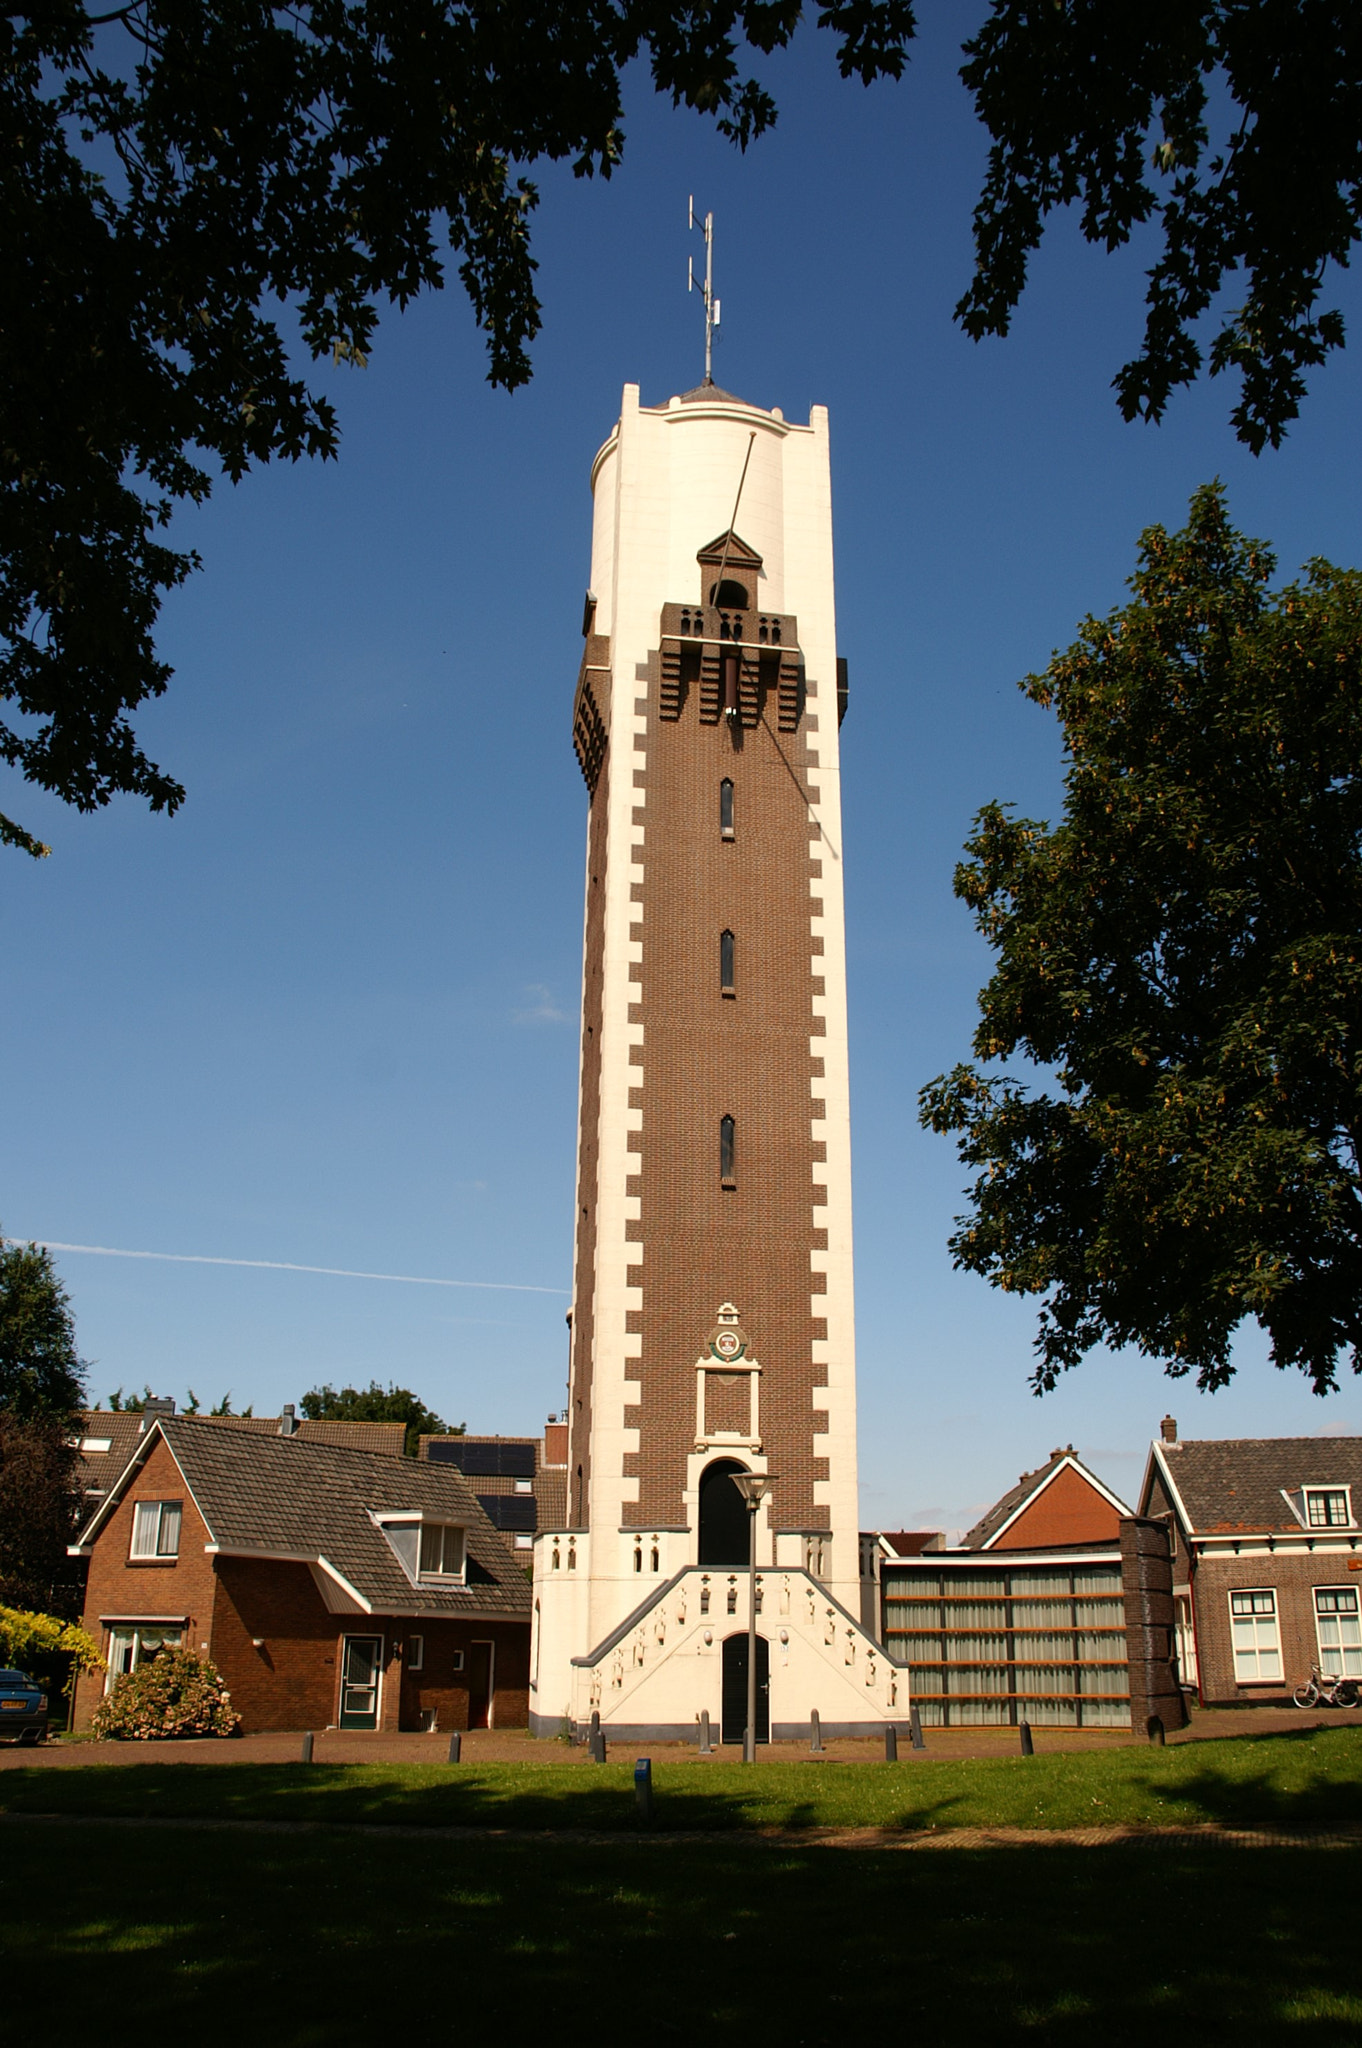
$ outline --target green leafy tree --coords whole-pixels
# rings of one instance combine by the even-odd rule
[[[1220,322],[1209,349],[1210,373],[1239,372],[1242,394],[1231,415],[1238,435],[1254,452],[1279,443],[1305,392],[1307,372],[1345,341],[1342,315],[1319,303],[1331,267],[1345,266],[1362,230],[1362,15],[1352,0],[1144,0],[1139,7],[1080,0],[993,0],[985,26],[967,46],[963,77],[992,140],[986,179],[975,217],[976,271],[956,313],[970,335],[1005,334],[1051,212],[1076,206],[1085,238],[1115,251],[1146,222],[1156,227],[1143,347],[1114,380],[1123,417],[1161,419],[1174,389],[1195,380],[1206,361],[1196,330],[1229,286],[1239,302],[1212,315]]]
[[[744,149],[776,120],[775,102],[747,67],[790,42],[805,14],[799,0],[406,0],[303,0],[284,10],[245,0],[139,0],[90,15],[74,0],[44,0],[0,17],[0,272],[8,286],[0,343],[0,691],[19,719],[0,728],[0,759],[86,812],[124,791],[173,814],[185,790],[140,748],[129,715],[170,680],[153,640],[161,601],[198,563],[164,538],[172,509],[272,458],[333,457],[339,444],[335,409],[295,373],[289,350],[359,365],[368,358],[381,308],[443,285],[450,258],[488,341],[492,383],[523,384],[540,318],[528,232],[537,190],[521,170],[567,160],[579,176],[612,175],[623,157],[622,72],[645,62],[657,90],[698,111]],[[976,219],[976,272],[956,311],[970,335],[1005,334],[1051,213],[1076,206],[1085,236],[1113,250],[1149,224],[1158,236],[1143,349],[1115,379],[1123,413],[1155,419],[1204,363],[1197,327],[1236,276],[1244,291],[1211,342],[1210,370],[1241,373],[1236,431],[1255,450],[1277,442],[1298,409],[1308,370],[1344,341],[1343,319],[1319,297],[1362,230],[1362,17],[1353,0],[1151,0],[1140,8],[1069,0],[993,0],[962,73],[993,144]],[[901,77],[916,24],[912,0],[828,0],[814,19],[832,33],[843,78]],[[21,824],[0,817],[0,844],[47,852]]]
[[[67,1418],[84,1406],[83,1363],[79,1358],[69,1300],[55,1270],[50,1252],[34,1244],[11,1242],[0,1237],[0,1411],[25,1419],[40,1416]]]
[[[1077,642],[1021,687],[1063,721],[1068,760],[1063,818],[1053,829],[992,804],[980,812],[955,884],[996,956],[974,1039],[975,1058],[922,1091],[923,1122],[957,1137],[962,1160],[978,1174],[951,1244],[955,1262],[1009,1291],[1042,1295],[1035,1388],[1049,1388],[1095,1344],[1133,1345],[1209,1389],[1227,1383],[1233,1332],[1251,1317],[1269,1334],[1275,1364],[1300,1368],[1321,1394],[1334,1386],[1340,1356],[1362,1367],[1362,574],[1312,561],[1302,582],[1271,592],[1272,553],[1232,529],[1218,485],[1197,492],[1185,531],[1144,533],[1131,603],[1106,618],[1085,620]],[[994,1067],[1019,1053],[1050,1073],[1054,1085],[1035,1090]]]
[[[83,1566],[67,1554],[85,1516],[86,1505],[81,1486],[78,1454],[66,1419],[44,1414],[23,1417],[0,1408],[0,1602],[18,1608],[45,1611],[72,1619],[80,1612]]]
[[[16,704],[23,722],[0,730],[0,757],[85,811],[126,790],[173,814],[185,793],[138,745],[127,716],[169,679],[151,637],[162,599],[197,563],[161,537],[176,501],[203,502],[220,472],[237,481],[256,462],[336,453],[335,411],[294,372],[275,307],[292,308],[304,352],[362,365],[384,301],[401,306],[444,281],[448,249],[489,344],[491,382],[513,388],[529,376],[528,346],[540,324],[527,231],[536,190],[517,170],[543,160],[569,160],[579,175],[610,175],[621,157],[621,69],[642,55],[659,89],[712,117],[742,145],[774,119],[772,100],[738,65],[739,40],[764,53],[788,42],[802,12],[797,0],[715,0],[692,12],[646,0],[401,0],[302,0],[286,10],[248,0],[141,0],[91,17],[75,0],[46,0],[0,18],[0,271],[7,283],[0,363],[0,673],[0,694]],[[905,0],[831,0],[818,17],[835,31],[844,75],[899,74],[913,17]],[[0,837],[37,855],[47,850],[18,824],[0,820]]]
[[[46,1248],[0,1240],[0,1602],[74,1616],[80,1607],[80,1568],[66,1555],[83,1515],[78,1452],[72,1440],[72,1420],[84,1404],[83,1375],[68,1298]]]
[[[375,1379],[365,1390],[348,1387],[338,1390],[326,1384],[303,1395],[300,1405],[303,1416],[311,1420],[329,1420],[403,1423],[406,1427],[405,1454],[414,1457],[420,1435],[463,1434],[466,1425],[449,1426],[410,1390],[390,1384],[386,1389]]]

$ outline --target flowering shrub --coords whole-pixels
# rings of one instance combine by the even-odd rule
[[[166,1647],[120,1678],[95,1709],[92,1732],[100,1739],[156,1740],[177,1737],[233,1734],[241,1721],[214,1665],[185,1650]]]

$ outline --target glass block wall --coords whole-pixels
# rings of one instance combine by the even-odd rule
[[[882,1565],[883,1638],[890,1658],[908,1669],[910,1697],[925,1725],[1014,1725],[1024,1720],[1035,1726],[1128,1727],[1130,1722],[1124,1603],[1119,1560],[1059,1568],[1049,1565],[944,1569],[936,1562]]]

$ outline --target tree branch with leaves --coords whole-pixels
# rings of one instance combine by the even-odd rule
[[[1132,1345],[1209,1390],[1230,1380],[1232,1337],[1247,1319],[1266,1330],[1276,1365],[1301,1369],[1320,1394],[1335,1387],[1340,1359],[1362,1368],[1362,574],[1314,560],[1301,581],[1272,592],[1273,554],[1232,529],[1218,485],[1197,492],[1186,530],[1143,534],[1131,603],[1104,619],[1086,619],[1077,642],[1021,687],[1060,716],[1068,757],[1063,816],[1054,828],[990,804],[979,815],[955,884],[997,960],[980,1000],[973,1058],[921,1091],[922,1122],[954,1137],[975,1181],[950,1246],[956,1263],[1007,1291],[1042,1296],[1034,1387],[1047,1390],[1097,1344]],[[1054,1080],[1044,1089],[997,1070],[1018,1054]]]

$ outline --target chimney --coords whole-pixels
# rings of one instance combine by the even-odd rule
[[[278,1432],[280,1436],[289,1437],[296,1433],[299,1427],[295,1404],[290,1403],[283,1406]]]
[[[1160,1425],[1162,1442],[1173,1444],[1177,1442],[1178,1438],[1177,1421],[1170,1415],[1166,1415],[1162,1420]]]
[[[560,1421],[555,1417],[550,1417],[546,1425],[544,1437],[543,1464],[547,1467],[566,1467],[568,1460],[568,1426],[566,1420]]]
[[[157,1419],[166,1416],[173,1416],[176,1411],[176,1400],[171,1396],[148,1396],[144,1402],[141,1421],[139,1425],[139,1433],[145,1433]]]

